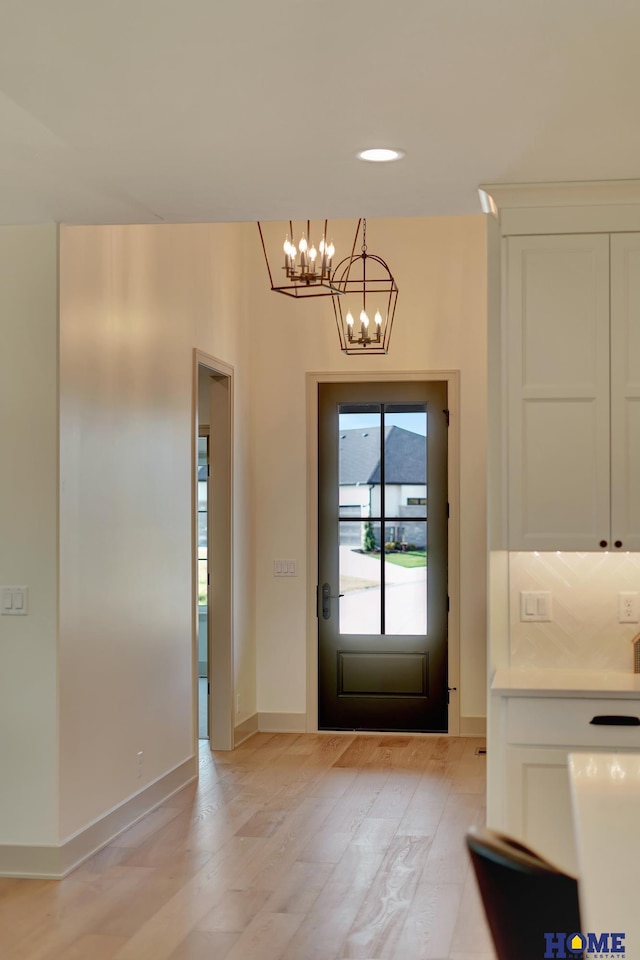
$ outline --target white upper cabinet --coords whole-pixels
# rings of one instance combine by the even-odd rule
[[[513,550],[640,550],[640,234],[545,235],[507,239],[507,330],[509,543]]]
[[[623,550],[640,550],[640,233],[611,235],[611,483],[612,487],[611,532],[613,543],[621,542]]]

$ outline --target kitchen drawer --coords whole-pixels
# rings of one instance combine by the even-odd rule
[[[584,746],[595,749],[606,748],[640,749],[640,726],[594,725],[590,721],[597,716],[632,717],[640,719],[640,699],[585,699],[554,697],[510,697],[507,704],[507,742],[515,744]]]

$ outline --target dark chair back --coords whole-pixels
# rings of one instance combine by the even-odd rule
[[[562,939],[581,932],[577,880],[559,869],[519,842],[488,829],[468,831],[466,840],[498,960],[541,960],[545,955],[575,957],[583,954],[569,952]]]

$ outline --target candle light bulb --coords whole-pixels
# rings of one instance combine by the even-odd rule
[[[354,323],[354,319],[350,311],[348,311],[346,316],[346,320],[349,327],[352,328]]]
[[[283,246],[284,253],[288,256],[290,256],[290,249],[291,247],[288,236],[286,236]]]
[[[299,245],[299,249],[301,253],[305,253],[307,250],[307,242],[305,237],[303,236],[300,240]]]
[[[366,330],[368,330],[369,323],[369,319],[364,309],[363,309],[360,314],[360,320]]]
[[[323,237],[320,242],[319,247],[319,251],[322,255],[323,254],[325,250],[325,242],[324,237]]]
[[[327,249],[327,255],[330,260],[333,256],[335,251],[335,248],[332,241],[328,246]]]
[[[379,310],[377,310],[374,318],[379,332],[381,326],[382,320],[382,318]]]
[[[290,246],[289,251],[290,257],[294,260],[297,254],[297,250],[294,244],[291,243]]]
[[[313,264],[313,261],[314,263],[317,256],[317,252],[315,246],[312,245],[309,250],[309,258]]]

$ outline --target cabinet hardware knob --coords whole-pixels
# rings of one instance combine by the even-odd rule
[[[603,548],[607,547],[607,545],[608,545],[606,540],[601,540],[599,545]]]
[[[617,548],[621,548],[623,544],[622,541],[618,540],[616,540],[614,544],[615,547]]]

